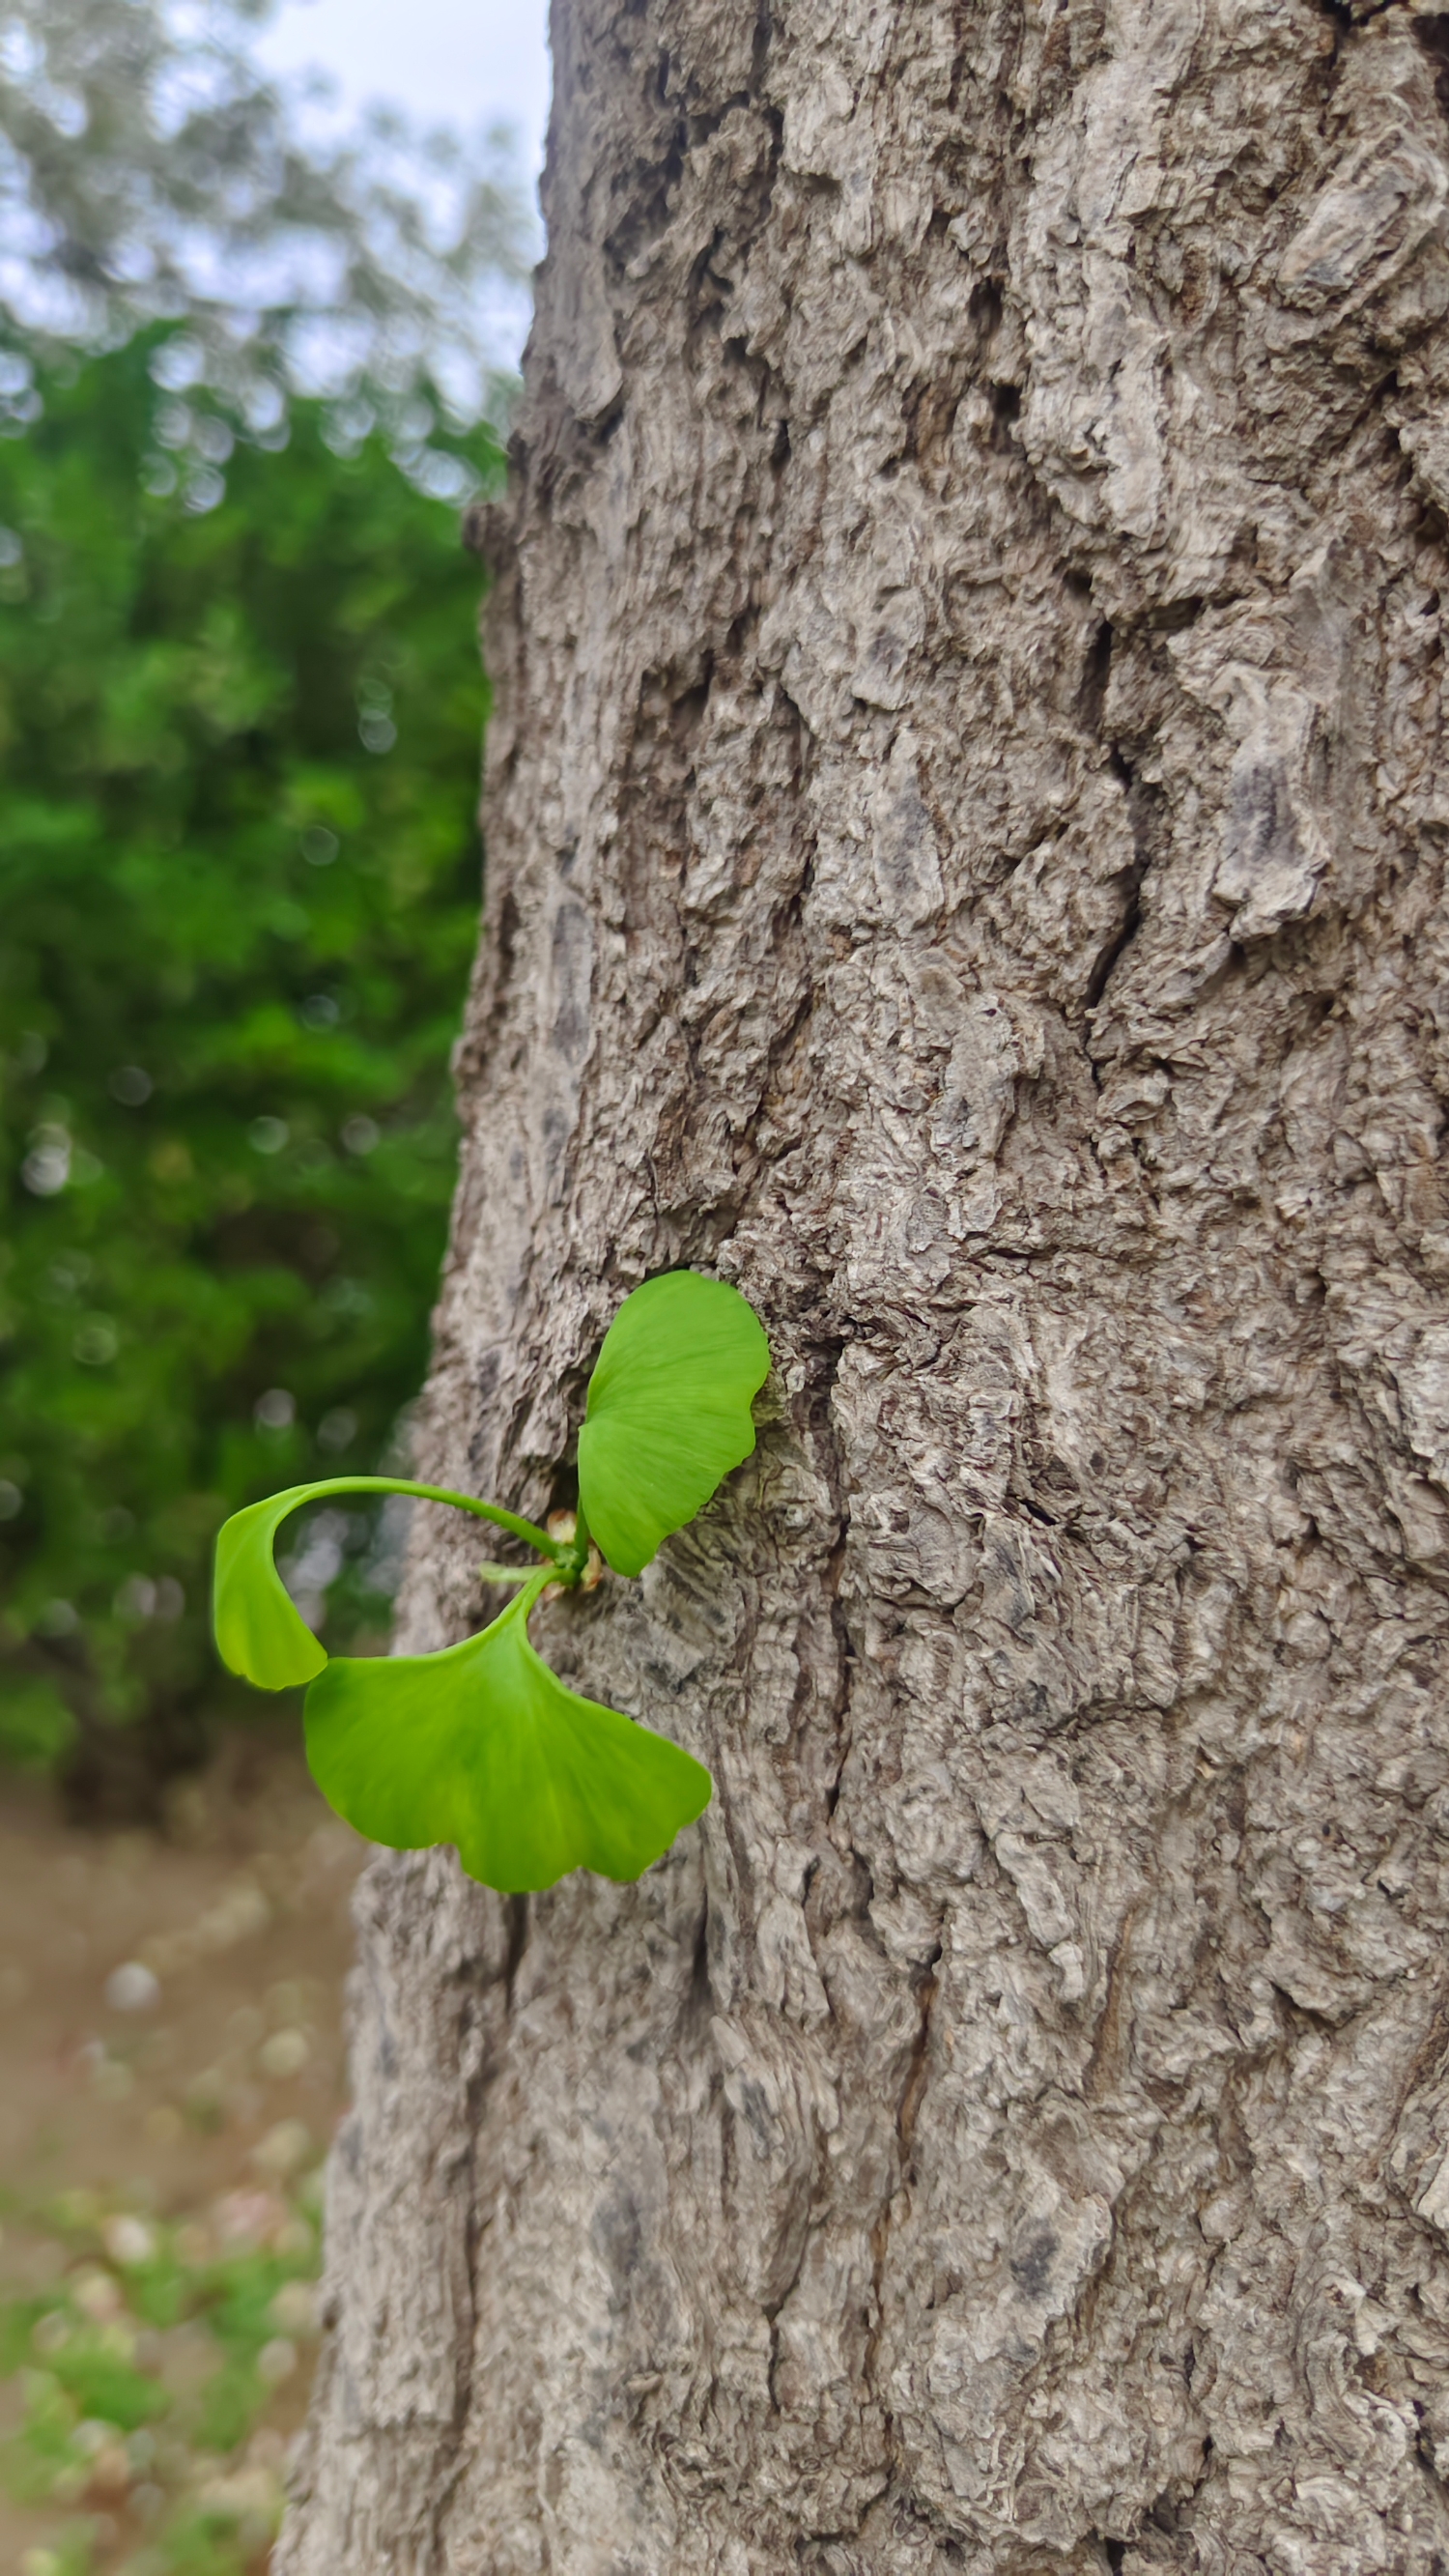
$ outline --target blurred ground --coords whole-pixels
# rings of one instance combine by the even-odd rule
[[[280,2504],[286,2445],[304,2413],[314,2345],[320,2163],[343,2102],[340,1990],[351,1952],[347,1901],[365,1846],[327,1810],[309,1782],[294,1739],[260,1727],[227,1739],[208,1772],[172,1790],[164,1834],[84,1831],[66,1823],[48,1792],[0,1787],[0,2575],[224,2576],[264,2568]]]

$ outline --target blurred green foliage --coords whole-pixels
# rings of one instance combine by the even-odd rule
[[[473,812],[485,694],[474,635],[479,576],[460,546],[457,512],[401,473],[364,405],[295,401],[285,427],[253,438],[209,396],[177,393],[166,333],[153,330],[114,352],[45,369],[0,429],[0,1149],[7,1206],[0,1242],[0,1752],[39,1764],[137,1721],[159,1763],[198,1745],[200,1715],[223,1694],[205,1622],[210,1543],[225,1514],[279,1484],[397,1456],[394,1426],[420,1381],[456,1154],[447,1065],[476,933],[481,865]],[[302,1538],[301,1589],[330,1600],[328,1644],[352,1640],[386,1615],[366,1563],[374,1524],[361,1512]],[[487,484],[501,459],[483,424],[430,445],[432,490]]]

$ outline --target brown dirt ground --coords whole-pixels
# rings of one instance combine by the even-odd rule
[[[36,2212],[59,2191],[85,2189],[171,2220],[200,2217],[230,2193],[256,2188],[267,2170],[267,2141],[303,2125],[319,2157],[345,2103],[340,1995],[351,1952],[348,1901],[365,1846],[329,1813],[307,1776],[295,1739],[262,1726],[228,1736],[208,1770],[171,1791],[164,1832],[88,1831],[65,1821],[53,1794],[0,1779],[0,2205],[7,2212],[0,2249],[0,2297],[43,2288],[70,2259]],[[56,2513],[22,2508],[0,2493],[0,2576],[8,2576],[55,2531]],[[160,1992],[142,2009],[119,2010],[105,1992],[114,1971],[132,1961],[151,1968]],[[273,2439],[294,2429],[305,2409],[310,2358],[277,2393],[267,2413]],[[14,2387],[0,2391],[0,2431],[16,2421]]]

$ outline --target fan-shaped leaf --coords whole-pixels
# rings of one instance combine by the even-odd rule
[[[279,1690],[313,1679],[327,1663],[326,1653],[291,1601],[274,1563],[276,1529],[290,1513],[319,1498],[346,1493],[402,1494],[454,1505],[504,1528],[556,1559],[560,1551],[546,1533],[518,1516],[479,1500],[406,1480],[372,1477],[327,1479],[288,1489],[230,1516],[217,1537],[213,1596],[215,1637],[223,1661],[232,1672],[264,1689]]]
[[[580,1495],[589,1526],[609,1564],[623,1574],[636,1576],[653,1557],[664,1538],[693,1519],[727,1473],[751,1454],[756,1443],[750,1403],[767,1376],[770,1359],[767,1337],[747,1301],[731,1285],[682,1270],[648,1281],[627,1297],[606,1336],[590,1384],[579,1448]]]
[[[401,1849],[453,1843],[466,1872],[486,1885],[512,1893],[540,1890],[579,1866],[620,1882],[636,1879],[702,1811],[711,1797],[710,1773],[674,1743],[607,1707],[586,1701],[565,1688],[528,1643],[527,1619],[547,1570],[490,1627],[454,1648],[421,1657],[334,1659],[310,1688],[305,1707],[307,1753],[313,1775],[334,1809],[370,1839]]]
[[[327,1654],[296,1609],[276,1570],[273,1550],[276,1531],[284,1517],[332,1487],[325,1485],[295,1487],[244,1509],[225,1521],[217,1540],[213,1596],[214,1630],[221,1659],[234,1674],[273,1691],[310,1680],[326,1666]]]

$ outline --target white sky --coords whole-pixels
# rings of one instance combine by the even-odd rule
[[[320,68],[337,81],[343,106],[354,108],[374,99],[395,101],[421,119],[472,129],[502,117],[517,126],[527,166],[535,175],[541,164],[548,105],[547,0],[280,0],[275,17],[256,42],[261,61],[278,74]]]

